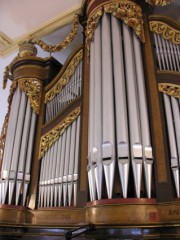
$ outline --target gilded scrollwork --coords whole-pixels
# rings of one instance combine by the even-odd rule
[[[39,158],[42,158],[43,156],[54,143],[55,141],[59,139],[59,138],[64,132],[69,125],[73,123],[74,119],[75,121],[79,115],[81,111],[81,108],[79,107],[77,107],[61,121],[58,125],[41,137],[40,145]]]
[[[175,29],[163,22],[159,21],[151,21],[149,22],[150,28],[151,31],[157,33],[155,34],[160,34],[164,39],[169,40],[173,43],[176,44],[180,44],[180,31],[179,31]]]
[[[59,43],[56,45],[49,45],[44,42],[45,41],[39,40],[33,41],[33,43],[38,45],[45,51],[52,53],[52,52],[56,52],[61,51],[61,50],[66,48],[74,39],[78,31],[79,23],[79,16],[76,14],[74,18],[73,27],[69,34],[66,37],[63,42]]]
[[[175,0],[146,0],[146,2],[152,5],[155,5],[164,6],[173,2]]]
[[[42,84],[40,80],[35,78],[22,78],[18,80],[18,85],[22,92],[23,90],[29,98],[30,102],[30,104],[35,113],[39,114],[40,106],[41,97],[42,93]]]
[[[86,47],[89,53],[89,50],[90,44],[93,38],[94,32],[98,24],[100,19],[102,16],[104,12],[109,13],[110,13],[116,17],[119,18],[125,22],[128,26],[132,27],[135,32],[142,42],[145,42],[144,31],[143,24],[142,11],[140,6],[135,3],[131,1],[125,0],[115,0],[117,1],[112,1],[104,4],[103,6],[101,5],[96,11],[91,14],[90,15],[87,22],[86,33]]]
[[[54,98],[62,89],[62,87],[66,85],[67,84],[74,73],[76,69],[76,68],[81,60],[82,60],[83,56],[83,49],[80,49],[74,57],[73,57],[65,71],[58,81],[45,95],[45,103],[46,103]]]
[[[159,83],[158,86],[159,91],[167,94],[174,97],[180,98],[180,85],[169,83]]]

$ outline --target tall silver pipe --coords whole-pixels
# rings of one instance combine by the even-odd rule
[[[92,201],[95,200],[96,191],[95,182],[95,176],[93,164],[92,158],[93,160],[93,146],[94,132],[93,128],[94,118],[94,103],[95,105],[94,99],[95,81],[94,83],[95,75],[94,67],[95,51],[94,52],[95,45],[93,41],[91,42],[90,51],[90,80],[89,103],[89,116],[88,135],[88,164],[87,168],[89,185],[90,200]]]
[[[177,71],[180,71],[180,55],[178,59],[178,55],[177,48],[179,48],[179,46],[178,45],[172,44],[173,50],[174,50],[175,58],[177,66]]]
[[[161,58],[162,66],[162,70],[166,70],[165,59],[164,58],[164,54],[162,46],[161,38],[158,34],[156,35],[159,48]]]
[[[147,103],[145,85],[145,80],[143,68],[143,63],[142,59],[141,48],[139,40],[135,34],[133,34],[133,40],[134,48],[135,60],[137,79],[138,95],[139,101],[140,117],[141,131],[143,150],[143,161],[145,177],[146,189],[148,198],[152,197],[151,196],[151,192],[152,172],[153,156],[151,143],[149,122],[148,113]]]
[[[169,59],[167,53],[168,55],[166,48],[166,46],[164,38],[161,38],[161,42],[163,51],[164,57],[166,64],[166,69],[169,70],[171,69],[169,65]]]
[[[176,191],[177,197],[179,197],[180,195],[179,196],[180,191],[179,187],[179,166],[177,153],[176,142],[175,133],[173,123],[172,111],[171,107],[170,96],[169,96],[164,93],[163,94],[164,101],[165,107],[166,116],[167,122],[167,126],[169,141],[170,150],[171,160],[171,167],[174,179]]]
[[[129,173],[129,167],[130,163],[129,158],[129,147],[127,119],[127,113],[126,90],[125,86],[124,65],[123,56],[122,41],[121,24],[120,22],[117,18],[112,16],[111,23],[112,34],[113,54],[113,60],[114,82],[115,96],[116,122],[117,144],[118,159],[118,163],[121,183],[123,195],[124,198],[127,198],[127,193]]]
[[[101,34],[101,23],[99,23],[99,25],[95,31],[94,36],[94,55],[95,53],[94,62],[94,80],[95,84],[94,93],[94,110],[93,131],[94,131],[93,138],[92,161],[94,165],[95,177],[97,194],[97,198],[101,200],[102,192],[102,180],[103,176],[102,161],[102,154],[101,150],[102,138],[102,91],[101,93],[102,85],[102,71],[101,64],[102,58],[101,60],[102,54],[101,47],[102,43]]]
[[[102,151],[103,167],[104,169],[106,186],[108,198],[111,199],[112,197],[114,179],[115,163],[115,141],[114,118],[114,113],[113,90],[113,78],[111,56],[112,55],[111,50],[111,36],[110,17],[108,14],[104,14],[102,18],[102,40],[103,38],[102,45],[102,80],[103,78],[102,85],[102,114],[103,120],[102,125],[103,129],[102,140]]]
[[[156,49],[157,58],[158,60],[159,68],[161,71],[162,67],[161,58],[160,53],[159,46],[156,33],[154,33],[154,37]]]
[[[173,45],[170,41],[170,47],[171,53],[173,64],[173,69],[171,70],[177,71],[176,62],[175,57],[175,53],[173,47]],[[166,41],[167,41],[167,40],[166,39]]]
[[[127,25],[123,24],[124,45],[125,55],[125,65],[126,75],[127,85],[128,107],[129,119],[130,131],[131,153],[134,178],[135,189],[136,191],[136,195],[139,199],[140,195],[141,186],[142,166],[142,148],[141,137],[140,126],[139,109],[138,98],[135,67],[134,65],[135,61],[133,53],[133,44],[132,39],[131,30]]]

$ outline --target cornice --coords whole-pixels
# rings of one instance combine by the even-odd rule
[[[80,4],[61,14],[52,19],[29,32],[13,40],[11,39],[7,36],[4,33],[0,32],[0,56],[5,56],[10,54],[18,48],[19,43],[24,41],[28,39],[39,39],[48,34],[65,25],[73,21],[73,20],[75,13],[79,14],[81,11],[81,4]]]

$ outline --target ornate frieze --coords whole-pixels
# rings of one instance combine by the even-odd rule
[[[83,56],[83,49],[80,49],[74,57],[73,57],[65,71],[56,84],[46,93],[45,98],[45,103],[46,103],[54,98],[62,89],[62,87],[66,85],[67,84],[74,73],[76,69],[76,68],[81,60],[82,60]]]
[[[174,44],[180,44],[180,31],[179,31],[176,29],[163,22],[159,21],[151,21],[149,22],[150,28],[151,31],[157,33],[155,34],[160,34],[164,39],[169,40]]]
[[[42,91],[42,84],[40,80],[35,78],[22,78],[18,80],[18,85],[21,91],[24,91],[29,98],[30,102],[30,104],[35,113],[39,114],[40,106],[41,97]]]
[[[101,3],[96,9],[96,10],[91,12],[88,18],[86,32],[86,47],[89,52],[90,42],[92,41],[94,32],[98,24],[100,19],[104,12],[109,13],[110,13],[114,16],[124,21],[128,26],[132,27],[135,32],[142,42],[146,41],[145,40],[144,35],[143,23],[142,12],[141,7],[134,2],[133,1],[123,0],[118,0],[114,1],[107,1],[102,5]]]
[[[66,48],[74,39],[78,31],[79,23],[79,17],[76,13],[74,20],[73,27],[72,29],[63,42],[59,43],[56,45],[49,45],[44,42],[45,41],[40,40],[34,41],[34,44],[36,44],[40,46],[44,51],[50,52],[53,53],[51,52],[56,52],[61,51],[61,50]]]
[[[175,0],[146,0],[146,2],[152,5],[155,5],[164,6],[173,2]]]
[[[159,91],[167,94],[174,97],[180,98],[180,85],[169,83],[159,83],[158,85]]]
[[[79,115],[81,110],[80,107],[77,107],[64,118],[61,122],[48,132],[44,135],[41,138],[40,145],[39,158],[43,157],[43,156],[47,151],[53,144],[56,140],[58,140],[61,135],[63,134],[66,129]]]

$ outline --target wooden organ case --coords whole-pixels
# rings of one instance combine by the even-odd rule
[[[145,1],[123,0],[83,0],[81,15],[75,17],[73,28],[63,43],[51,46],[40,40],[33,40],[21,43],[18,55],[6,69],[4,81],[4,86],[8,78],[12,80],[10,91],[8,112],[5,119],[0,140],[0,239],[128,239],[180,239],[180,135],[180,25],[168,17],[152,14],[152,8],[156,5],[171,5],[172,0],[149,0]],[[63,65],[51,57],[43,59],[37,56],[36,45],[49,52],[55,52],[67,47],[75,37],[80,22],[84,29],[84,43],[73,50]]]

